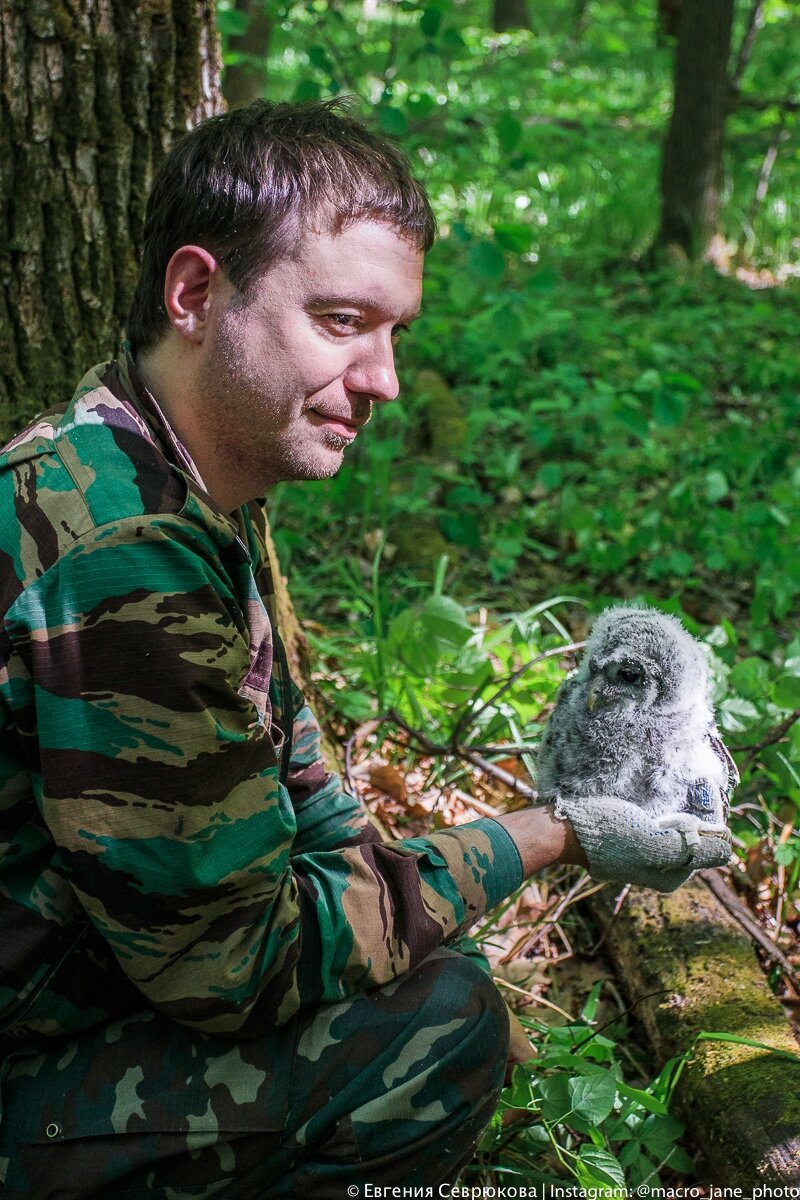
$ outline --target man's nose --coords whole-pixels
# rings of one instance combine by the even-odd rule
[[[361,343],[345,374],[344,384],[350,391],[367,395],[372,399],[388,401],[396,399],[399,394],[400,388],[395,368],[394,355],[394,346],[391,335],[370,337]]]

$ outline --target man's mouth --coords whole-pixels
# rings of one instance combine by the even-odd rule
[[[327,413],[314,409],[310,409],[309,414],[315,425],[326,427],[329,431],[346,440],[353,440],[361,426],[367,422],[331,413]]]

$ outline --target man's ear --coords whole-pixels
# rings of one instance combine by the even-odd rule
[[[184,245],[174,252],[167,266],[165,274],[164,303],[170,323],[178,334],[189,342],[199,344],[203,341],[207,318],[213,297],[221,281],[222,269],[213,255],[203,248],[195,245]]]

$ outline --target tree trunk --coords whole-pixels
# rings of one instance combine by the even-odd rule
[[[633,888],[616,918],[611,909],[613,897],[607,887],[591,899],[594,913],[606,928],[606,943],[661,1063],[690,1049],[698,1032],[731,1033],[797,1056],[800,1049],[777,999],[771,994],[748,937],[701,880],[694,880],[670,896]],[[735,1043],[705,1040],[697,1043],[678,1085],[677,1098],[694,1140],[705,1152],[715,1185],[743,1189],[745,1197],[755,1185],[800,1185],[800,1062]]]
[[[498,32],[502,32],[515,28],[531,29],[531,26],[527,0],[493,0],[492,21],[493,29]]]
[[[41,410],[65,397],[89,367],[116,354],[134,282],[146,199],[155,165],[174,139],[203,118],[221,110],[219,59],[214,0],[0,0],[0,444]]]
[[[656,246],[675,249],[692,260],[705,256],[719,230],[725,124],[728,107],[728,63],[730,55],[734,0],[682,0],[675,65],[673,112],[664,146],[661,179],[662,211]]]
[[[247,17],[247,28],[243,34],[229,36],[229,50],[240,58],[226,67],[222,83],[223,96],[229,110],[247,105],[263,95],[266,79],[266,63],[272,32],[272,21],[266,9],[265,0],[238,0],[235,11]]]
[[[213,0],[28,0],[0,0],[0,446],[40,411],[69,396],[90,366],[116,355],[136,277],[146,201],[155,166],[177,136],[223,108],[220,86],[221,66]],[[313,700],[308,649],[273,552],[281,629],[294,672]]]

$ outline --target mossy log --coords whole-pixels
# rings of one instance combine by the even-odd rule
[[[612,913],[612,890],[606,887],[592,899],[594,912],[606,930],[606,943],[661,1063],[690,1049],[698,1032],[725,1032],[797,1055],[800,1049],[781,1007],[769,989],[749,938],[702,882],[697,878],[670,896],[633,888],[616,918]],[[714,1185],[745,1188],[769,1184],[800,1184],[800,1062],[728,1041],[697,1041],[677,1087],[677,1100],[696,1143],[705,1151]]]

